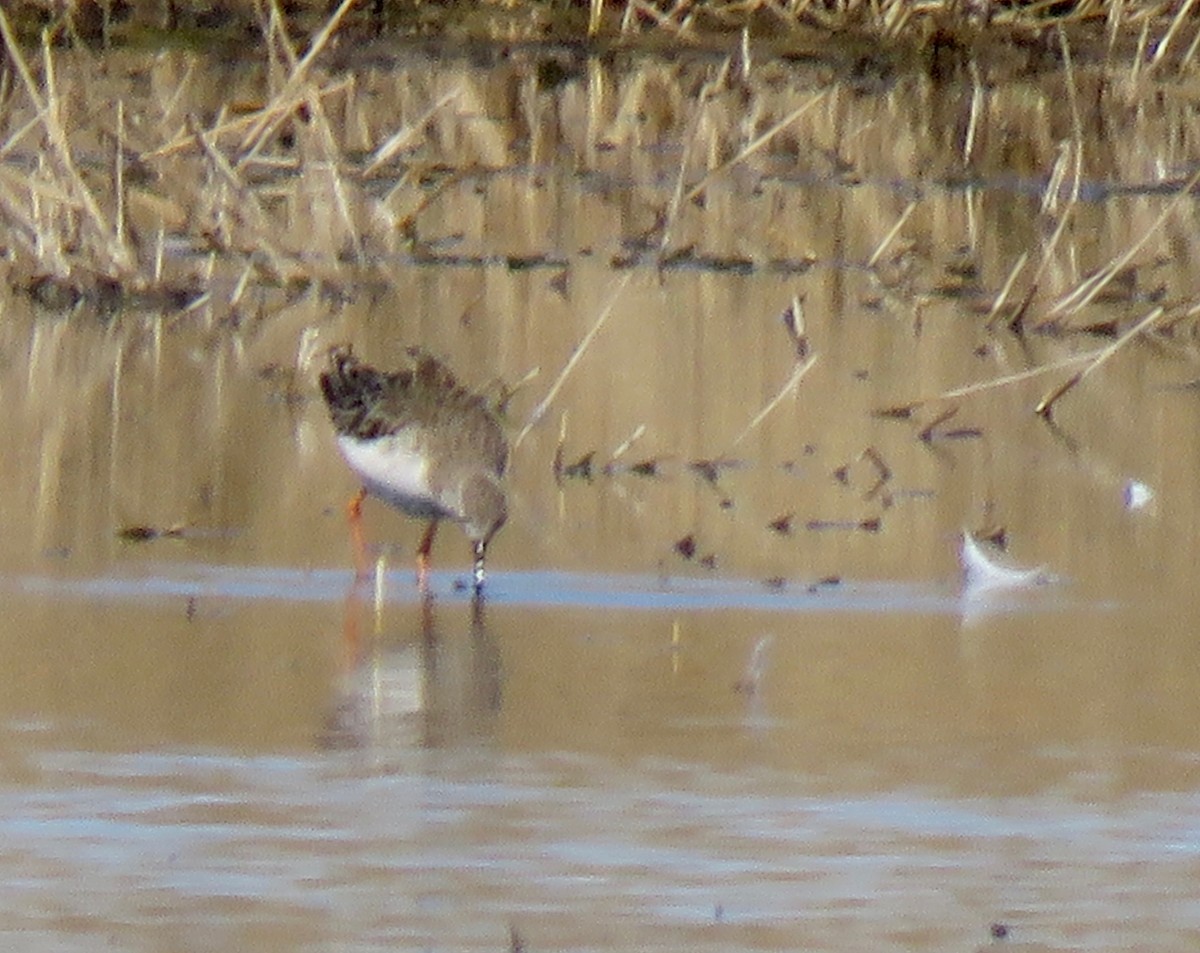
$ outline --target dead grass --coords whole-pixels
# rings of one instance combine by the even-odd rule
[[[1046,40],[1055,30],[1068,30],[1089,55],[1157,71],[1192,63],[1200,40],[1194,0],[1178,3],[1147,0],[1051,2],[980,0],[712,0],[700,3],[636,0],[591,0],[585,5],[539,0],[497,0],[443,5],[434,12],[413,0],[357,0],[342,26],[360,38],[381,34],[497,40],[591,41],[606,47],[640,42],[729,47],[726,37],[742,34],[770,52],[842,59],[854,52],[853,68],[872,72],[909,59],[936,74],[956,71],[977,57],[1045,66],[1055,58],[1055,44]],[[259,35],[268,20],[300,45],[328,24],[329,0],[290,0],[284,17],[279,0],[149,0],[134,4],[109,0],[13,0],[4,6],[19,35],[31,43],[46,29],[61,40],[92,45],[242,43]],[[837,50],[829,50],[829,37],[836,37]]]
[[[1150,167],[1184,167],[1193,158],[1185,136],[1150,126],[1143,98],[1178,53],[1196,47],[1191,4],[1043,5],[757,2],[657,9],[652,20],[678,40],[723,36],[741,21],[729,57],[673,57],[621,71],[559,47],[526,52],[504,67],[511,98],[479,73],[398,71],[358,33],[373,5],[345,0],[327,15],[265,1],[175,5],[178,18],[210,19],[213,31],[240,17],[251,54],[226,89],[197,90],[220,74],[202,54],[148,59],[141,52],[63,47],[63,38],[87,37],[88,4],[15,3],[1,9],[0,217],[10,236],[2,270],[8,283],[58,307],[88,299],[104,306],[215,307],[239,320],[259,288],[290,295],[314,286],[330,294],[371,279],[390,283],[395,260],[516,268],[568,267],[572,251],[527,229],[446,253],[438,243],[456,227],[449,206],[469,206],[472,194],[509,195],[522,216],[542,206],[537,186],[505,192],[509,182],[557,156],[550,189],[568,189],[587,176],[645,187],[603,241],[614,267],[798,274],[836,259],[876,276],[883,305],[919,315],[930,293],[973,296],[991,328],[1062,330],[1062,321],[1095,325],[1094,309],[1052,307],[1078,286],[1089,305],[1114,279],[1161,255],[1190,230],[1179,200],[1146,208],[1126,222],[1128,252],[1106,265],[1090,259],[1078,205],[1083,182],[1138,182]],[[972,30],[960,81],[972,96],[941,97],[941,66],[901,75],[869,53],[844,83],[833,68],[779,58],[778,32],[760,27],[763,16],[773,23],[891,40],[911,33],[938,46],[937,30]],[[1045,181],[1041,221],[998,248],[988,231],[947,220],[923,190],[930,184],[1012,175]],[[1055,68],[1011,96],[987,77],[971,45],[986,34],[1011,41],[1010,54]],[[846,191],[843,246],[828,249],[792,180],[822,181]],[[999,265],[988,274],[937,283],[929,276],[951,243]],[[599,5],[598,30],[609,40],[647,32],[647,7]],[[102,35],[116,46],[121,32],[163,13],[150,3],[115,10]],[[1133,45],[1145,53],[1138,71],[1082,68],[1099,53],[1109,55]],[[862,180],[907,182],[916,196],[852,200]],[[765,194],[776,199],[752,232],[727,226],[747,201]],[[1190,85],[1176,82],[1169,89],[1182,128],[1190,128]],[[1098,123],[1119,124],[1127,136],[1102,135]],[[404,11],[387,3],[388,27]],[[614,275],[615,296],[628,276]]]
[[[363,10],[349,2],[299,40],[274,3],[256,13],[253,52],[233,70],[202,54],[157,54],[24,43],[11,19],[3,32],[8,67],[0,125],[0,219],[7,237],[0,280],[61,308],[80,301],[172,311],[166,320],[146,322],[159,335],[204,314],[232,349],[268,326],[292,297],[309,299],[303,333],[325,334],[338,305],[356,299],[384,331],[453,336],[475,323],[490,365],[523,368],[530,352],[548,369],[533,420],[555,408],[578,408],[592,364],[611,379],[590,385],[597,418],[612,405],[641,412],[610,415],[651,447],[613,472],[646,477],[692,468],[713,485],[728,453],[792,459],[801,435],[818,432],[866,474],[860,502],[874,507],[895,459],[872,454],[877,435],[825,424],[828,419],[862,422],[856,373],[908,364],[902,384],[870,395],[903,402],[923,449],[985,433],[974,411],[1002,389],[1072,408],[1104,398],[1096,384],[1144,342],[1196,338],[1198,291],[1185,275],[1198,226],[1193,202],[1195,92],[1148,53],[1138,71],[1087,70],[1063,15],[1042,42],[1057,69],[1007,85],[966,69],[952,95],[930,70],[844,77],[829,66],[782,60],[737,34],[731,55],[593,60],[563,48],[512,51],[484,65],[441,57],[398,61],[369,46],[338,43]],[[710,356],[701,382],[683,374],[652,399],[639,389],[660,354],[689,369],[692,342],[703,337]],[[1184,51],[1192,47],[1191,17],[1136,16],[1126,4],[1120,25]],[[659,408],[682,392],[705,405],[701,438],[677,434]],[[806,292],[816,364],[800,345],[805,329],[776,323],[779,306]],[[905,354],[869,353],[859,329],[887,325],[890,343],[921,339]],[[792,510],[776,506],[752,519],[778,537],[791,533]],[[978,337],[967,346],[943,348],[938,326]],[[558,467],[563,473],[592,473],[591,449]],[[426,295],[419,329],[402,312],[416,294]],[[680,37],[700,28],[659,9]],[[811,413],[816,390],[842,415]],[[877,515],[854,511],[855,527],[878,529]],[[892,25],[910,31],[929,4]],[[1081,30],[1111,23],[1079,15]],[[670,451],[689,440],[690,455],[670,459]],[[524,433],[531,454],[544,435]],[[812,3],[791,12],[815,18]]]

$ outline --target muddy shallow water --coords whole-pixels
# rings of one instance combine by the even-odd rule
[[[1042,251],[1070,186],[1043,193],[1072,122],[1054,84],[1005,89],[831,88],[794,66],[765,66],[697,113],[696,86],[719,67],[708,61],[586,64],[547,89],[521,58],[472,63],[416,56],[366,64],[353,73],[355,96],[326,117],[348,167],[340,194],[323,181],[299,129],[299,172],[255,179],[264,215],[278,215],[280,255],[321,276],[305,290],[259,285],[234,246],[209,259],[187,246],[189,224],[161,224],[167,269],[203,276],[210,297],[164,313],[6,297],[0,335],[1,495],[0,933],[21,950],[972,949],[1193,950],[1200,939],[1200,668],[1196,643],[1200,433],[1193,332],[1195,206],[1189,199],[1154,224],[1197,159],[1184,89],[1160,97],[1081,75],[1095,102],[1127,110],[1139,133],[1114,142],[1085,107],[1088,189],[1031,300],[1032,328],[1079,279],[1155,229],[1134,267],[1088,309],[1023,337],[987,325],[989,308],[1020,255]],[[511,457],[512,517],[492,548],[487,599],[468,599],[469,547],[452,526],[438,536],[432,600],[418,597],[410,560],[421,528],[368,501],[367,530],[381,557],[375,579],[354,588],[342,507],[355,485],[340,461],[314,383],[323,347],[346,340],[383,365],[416,341],[446,357],[470,384],[522,380],[507,411],[514,441],[581,343],[585,354]],[[167,57],[131,65],[59,64],[82,98],[128,88],[130,127],[149,151],[155,128],[136,116],[213,89],[193,78],[209,64]],[[949,391],[1096,352],[1162,302],[1172,323],[1129,343],[1062,400],[1051,425],[1031,409],[1081,364],[962,396]],[[959,557],[961,531],[1003,527],[1016,564],[1045,569],[1036,586],[964,586]],[[677,204],[665,261],[644,239],[672,198],[680,169],[717,174],[703,200]],[[400,122],[424,132],[382,184],[353,164]],[[816,96],[784,137],[722,172],[734,149]],[[811,366],[789,391],[799,355],[779,315],[800,299]],[[266,78],[225,65],[228,97],[253,98]],[[154,199],[173,202],[180,182],[164,175]]]

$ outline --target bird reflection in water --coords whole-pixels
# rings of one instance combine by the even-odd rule
[[[319,745],[329,749],[363,748],[384,751],[407,747],[443,748],[472,743],[492,737],[501,702],[499,651],[487,627],[484,598],[477,591],[469,601],[468,618],[462,619],[460,602],[439,607],[431,590],[421,591],[416,630],[388,632],[382,624],[384,566],[382,558],[376,566],[374,593],[370,598],[362,581],[356,579],[346,594],[338,682]],[[363,636],[363,620],[369,610],[373,617],[369,635]]]

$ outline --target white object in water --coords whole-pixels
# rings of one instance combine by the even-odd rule
[[[960,561],[963,571],[963,584],[965,593],[977,593],[1000,588],[1019,588],[1046,585],[1054,580],[1044,566],[1024,568],[1012,564],[998,547],[980,542],[969,532],[963,531],[960,552]]]
[[[1136,479],[1130,479],[1124,484],[1122,496],[1125,508],[1130,511],[1136,511],[1143,510],[1154,501],[1155,495],[1153,489],[1146,484]]]

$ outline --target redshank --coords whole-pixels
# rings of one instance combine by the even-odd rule
[[[461,386],[445,364],[416,346],[407,350],[410,366],[394,372],[383,372],[359,360],[346,345],[329,351],[329,365],[319,378],[343,457],[363,483],[348,507],[357,568],[361,576],[367,571],[361,523],[361,505],[368,493],[429,524],[417,550],[417,578],[423,590],[428,586],[430,552],[440,520],[459,522],[474,547],[474,592],[484,589],[486,547],[508,517],[504,480],[509,446],[495,408],[483,397]]]

